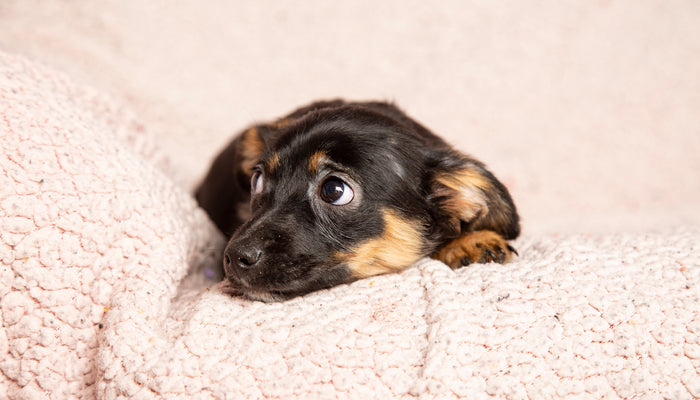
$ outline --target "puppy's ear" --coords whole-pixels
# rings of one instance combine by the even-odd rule
[[[200,206],[206,211],[217,226],[225,235],[231,235],[239,225],[249,218],[250,184],[253,169],[267,149],[266,139],[271,133],[271,129],[266,126],[257,126],[248,129],[240,134],[221,151],[214,161],[205,178],[196,190],[195,196]]]
[[[460,157],[457,163],[453,158],[435,169],[431,182],[431,194],[432,202],[437,210],[437,225],[445,236],[455,237],[479,230],[489,230],[497,233],[507,240],[515,239],[520,233],[519,217],[512,199],[508,191],[502,183],[479,162],[465,157]]]

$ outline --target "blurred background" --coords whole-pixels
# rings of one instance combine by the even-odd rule
[[[254,122],[272,119],[312,100],[341,97],[354,100],[389,99],[463,151],[483,161],[508,186],[521,212],[525,234],[592,233],[666,229],[677,225],[700,224],[700,2],[692,0],[523,1],[519,2],[468,1],[361,0],[346,2],[318,1],[82,1],[3,0],[0,4],[0,50],[23,55],[63,71],[75,81],[96,88],[130,107],[170,156],[181,184],[190,191],[205,172],[212,157],[237,131]]]

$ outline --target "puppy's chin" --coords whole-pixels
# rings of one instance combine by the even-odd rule
[[[251,289],[243,289],[242,292],[246,297],[252,300],[264,302],[269,303],[276,302],[280,302],[285,300],[288,298],[271,292],[263,290]]]
[[[222,291],[225,293],[235,297],[242,296],[252,300],[266,302],[282,302],[296,297],[303,296],[312,292],[333,287],[345,283],[350,283],[358,278],[349,275],[347,268],[344,264],[333,264],[320,266],[324,268],[324,274],[317,276],[294,279],[282,283],[272,284],[270,283],[262,285],[255,282],[251,282],[247,276],[236,276],[236,274],[227,274],[222,285]]]
[[[276,302],[280,302],[288,299],[291,296],[285,296],[280,293],[277,293],[262,289],[253,288],[241,283],[234,279],[228,278],[222,282],[221,287],[222,292],[231,296],[236,297],[243,296],[251,300],[269,303]]]

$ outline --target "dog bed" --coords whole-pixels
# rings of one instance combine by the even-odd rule
[[[514,243],[521,256],[507,265],[479,264],[455,271],[436,261],[424,259],[402,273],[371,278],[279,303],[268,304],[231,296],[216,274],[224,240],[188,193],[172,182],[174,156],[166,157],[129,111],[92,90],[76,86],[63,76],[17,56],[0,55],[0,376],[0,398],[19,399],[79,398],[197,399],[290,398],[356,399],[545,398],[691,398],[700,396],[700,229],[689,225],[665,232],[608,235],[524,236]]]

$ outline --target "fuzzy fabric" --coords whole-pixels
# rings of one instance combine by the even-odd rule
[[[399,398],[443,399],[458,398],[690,398],[700,396],[700,229],[690,226],[666,232],[607,235],[525,236],[514,243],[522,256],[507,265],[479,264],[455,271],[438,262],[425,259],[402,273],[362,280],[281,303],[267,304],[230,296],[214,274],[224,241],[190,195],[171,182],[171,166],[178,158],[162,155],[147,132],[126,109],[92,91],[77,87],[61,75],[15,56],[0,56],[0,399],[101,398],[173,399],[306,398],[340,399]]]
[[[132,346],[136,349],[148,344],[133,328],[126,331],[117,321],[129,322],[133,315],[144,309],[157,313],[166,313],[188,266],[212,265],[223,240],[192,198],[174,185],[155,165],[167,166],[141,127],[128,113],[91,91],[75,87],[63,77],[18,58],[2,54],[0,59],[0,258],[2,265],[0,272],[0,398],[92,398],[110,363],[101,363],[98,336],[108,338],[110,332],[123,338],[116,349]]]

